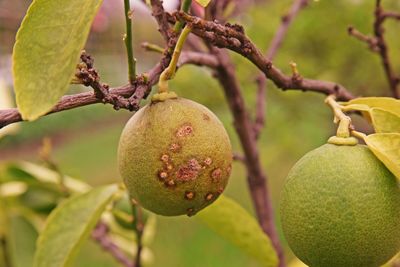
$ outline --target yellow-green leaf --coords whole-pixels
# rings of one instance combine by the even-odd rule
[[[203,7],[206,7],[211,1],[212,0],[194,0]]]
[[[376,133],[400,133],[400,116],[397,115],[391,112],[378,108],[373,108],[370,110],[370,114],[374,128]]]
[[[51,213],[46,222],[44,229],[40,235],[37,244],[37,249],[34,260],[33,267],[60,267],[69,266],[80,247],[97,222],[108,203],[113,199],[113,197],[119,190],[117,185],[109,185],[96,188],[84,194],[74,196],[62,203]]]
[[[367,136],[364,140],[368,146],[378,159],[382,161],[387,168],[400,180],[400,133],[378,133],[376,134],[372,134]]]
[[[9,239],[9,252],[13,267],[24,267],[31,266],[35,250],[35,244],[38,234],[36,230],[32,224],[25,217],[18,215],[14,214],[9,217],[10,226]]]
[[[253,216],[252,216],[243,208],[233,200],[222,195],[213,204],[198,213],[195,217],[205,224],[221,236],[231,242],[245,252],[259,261],[264,267],[275,267],[278,263],[278,258],[269,238],[263,231]]]
[[[24,120],[34,120],[49,111],[66,92],[78,61],[80,52],[84,45],[88,35],[92,21],[100,5],[103,0],[67,0],[34,0],[30,6],[17,34],[13,54],[13,74],[17,105]]]
[[[362,98],[357,98],[345,103],[341,103],[344,105],[353,107],[355,111],[356,110],[366,111],[366,106],[370,108],[379,108],[383,110],[391,112],[399,116],[400,116],[400,100],[394,99],[396,98],[384,97],[364,97]]]

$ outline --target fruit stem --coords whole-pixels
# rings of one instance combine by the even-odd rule
[[[342,110],[342,106],[338,103],[336,102],[336,98],[334,95],[330,95],[325,99],[325,103],[331,107],[334,113],[335,117],[334,121],[335,123],[339,123],[336,136],[339,137],[346,138],[350,137],[351,118],[345,114]]]
[[[158,93],[164,93],[168,92],[168,80],[170,80],[175,74],[176,66],[183,47],[185,41],[187,37],[191,30],[191,27],[187,25],[183,29],[179,37],[173,53],[171,61],[168,67],[161,73],[158,85],[159,87]]]
[[[191,5],[192,0],[184,0],[182,3],[181,7],[181,11],[188,13],[189,10]],[[182,21],[177,21],[174,26],[174,31],[177,33],[181,30],[184,24]]]
[[[360,139],[364,140],[367,136],[367,135],[361,132],[360,132],[353,130],[351,132],[352,135]]]

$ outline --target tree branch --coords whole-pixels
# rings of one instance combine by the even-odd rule
[[[286,15],[282,16],[282,21],[271,42],[268,50],[266,56],[269,60],[272,60],[280,46],[281,46],[282,42],[285,37],[290,26],[294,19],[301,10],[303,8],[307,6],[308,2],[308,0],[295,0],[292,5],[289,12]]]
[[[156,20],[159,26],[159,31],[167,44],[169,43],[172,33],[171,28],[169,25],[166,12],[165,12],[161,1],[159,0],[152,0],[150,1],[152,8],[152,14],[153,16]]]
[[[284,39],[290,26],[295,18],[302,9],[307,6],[309,0],[295,0],[292,5],[289,11],[286,15],[282,16],[282,22],[276,32],[269,46],[266,56],[267,59],[271,60],[274,58]],[[266,76],[261,73],[256,79],[258,87],[257,105],[256,112],[256,116],[254,128],[256,138],[258,138],[261,131],[264,126],[265,122],[265,111],[266,101],[265,97],[266,93]]]
[[[178,12],[174,14],[177,19],[182,20],[189,24],[192,28],[192,32],[206,41],[220,48],[227,48],[240,54],[248,59],[264,73],[267,78],[274,82],[277,87],[283,90],[298,90],[322,93],[326,95],[335,94],[338,100],[348,100],[355,97],[343,86],[339,84],[331,82],[301,78],[302,79],[293,79],[293,77],[285,74],[279,69],[273,65],[271,61],[264,57],[260,51],[250,40],[244,33],[243,28],[239,25],[232,25],[228,23],[224,25],[219,24],[215,22],[207,21],[194,17],[182,12]]]
[[[395,98],[399,98],[400,94],[397,88],[400,82],[400,78],[395,75],[390,61],[388,53],[388,49],[384,35],[384,31],[383,24],[385,20],[386,16],[381,5],[381,1],[377,0],[375,10],[374,33],[377,41],[377,45],[379,48],[379,52],[382,62],[385,73],[388,81],[392,96]]]
[[[226,51],[216,49],[212,49],[213,53],[219,61],[219,66],[215,69],[216,77],[223,88],[231,111],[234,118],[234,125],[239,137],[245,156],[245,161],[250,191],[260,225],[264,231],[270,238],[272,243],[275,248],[280,260],[280,267],[285,266],[283,251],[275,228],[273,212],[269,194],[266,186],[267,182],[267,178],[262,169],[256,140],[254,137],[254,129],[248,113],[245,107],[244,99],[238,82],[236,77],[234,68]]]
[[[99,222],[96,227],[93,231],[91,235],[94,240],[105,250],[111,254],[114,258],[124,266],[127,267],[136,267],[131,260],[131,259],[126,256],[120,249],[117,245],[113,243],[107,235],[109,231],[108,227],[105,223]]]

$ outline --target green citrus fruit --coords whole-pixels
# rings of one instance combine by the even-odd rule
[[[370,151],[366,146],[359,145],[353,146],[326,144],[305,155],[292,169],[289,174],[283,191],[280,210],[283,230],[290,247],[298,258],[311,267],[376,267],[388,261],[400,249],[400,191],[394,176]]]
[[[138,202],[145,208],[159,214],[169,216],[186,214],[193,215],[197,212],[213,202],[224,190],[231,172],[232,154],[230,140],[222,124],[214,114],[204,106],[189,100],[181,98],[173,98],[151,103],[142,108],[129,120],[122,133],[118,151],[119,170],[122,177],[132,198]]]

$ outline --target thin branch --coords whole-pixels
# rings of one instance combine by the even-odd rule
[[[111,239],[107,236],[109,231],[108,227],[105,223],[99,222],[96,227],[93,231],[91,236],[101,247],[109,253],[119,262],[124,266],[127,267],[137,267],[132,263],[131,259],[126,256],[115,243],[113,243]]]
[[[131,206],[132,210],[133,218],[133,224],[134,230],[136,234],[137,244],[136,254],[135,263],[134,267],[140,267],[141,265],[141,253],[143,248],[142,239],[144,229],[143,216],[141,208],[135,203],[132,202]]]
[[[124,36],[124,40],[127,52],[128,68],[128,76],[130,84],[133,84],[136,78],[136,60],[133,55],[132,36],[132,20],[131,22],[132,15],[132,11],[130,8],[130,0],[124,0],[124,8],[126,27],[126,33]]]
[[[273,60],[285,37],[287,33],[290,26],[298,14],[303,8],[307,6],[309,0],[294,0],[291,7],[289,11],[286,15],[282,16],[282,21],[273,38],[269,46],[268,50],[266,54],[266,59]],[[266,75],[260,74],[256,79],[258,87],[257,99],[256,112],[256,116],[254,128],[256,138],[258,138],[261,131],[265,124],[265,114],[266,98],[265,100],[266,92]]]
[[[257,47],[246,37],[241,26],[228,24],[224,26],[217,23],[203,20],[186,14],[181,12],[176,14],[177,18],[184,20],[192,25],[192,32],[206,41],[221,47],[225,47],[234,51],[246,57],[254,64],[270,79],[280,88],[284,90],[294,90],[311,91],[326,94],[326,95],[335,94],[338,100],[348,100],[353,98],[352,94],[348,92],[346,88],[338,84],[331,82],[307,79],[295,80],[291,76],[283,74],[280,70],[273,65],[271,61],[264,57]],[[145,75],[139,76],[134,85],[126,85],[109,90],[109,95],[110,99],[106,100],[113,104],[118,101],[122,97],[129,97],[128,109],[136,111],[139,107],[139,102],[149,94],[152,86],[158,81],[160,73],[168,66],[171,58],[168,53]],[[62,97],[60,101],[48,114],[92,104],[104,102],[104,100],[98,99],[94,93],[90,92],[67,96]],[[22,120],[20,115],[17,109],[0,110],[0,128],[12,123],[17,122]],[[121,105],[123,109],[125,105]]]
[[[157,83],[160,73],[168,66],[169,60],[166,56],[145,75],[140,76],[136,81],[134,85],[129,84],[110,89],[108,94],[110,99],[117,99],[130,97],[129,100],[129,110],[138,110],[140,101],[148,95],[151,89],[151,86]],[[82,93],[63,96],[61,99],[46,115],[83,106],[99,103],[104,103],[104,100],[98,97],[95,92],[86,92]],[[22,121],[22,118],[17,108],[12,108],[10,109],[6,109],[0,110],[0,128],[12,123]]]
[[[262,129],[264,128],[265,124],[265,118],[266,98],[266,83],[265,76],[261,76],[263,77],[258,77],[256,80],[258,87],[256,105],[256,117],[255,119],[253,129],[254,127],[254,134],[256,139],[258,139]]]
[[[280,260],[280,267],[285,266],[283,251],[276,230],[274,222],[272,206],[269,193],[267,189],[267,178],[262,169],[256,141],[254,137],[254,132],[253,125],[246,110],[244,100],[241,89],[236,77],[234,67],[226,51],[217,49],[211,49],[219,61],[219,65],[216,69],[216,77],[223,88],[230,108],[234,118],[234,125],[239,137],[245,156],[245,162],[247,171],[248,181],[252,198],[260,225],[264,231],[270,238]]]
[[[377,0],[375,10],[374,33],[377,41],[377,45],[379,48],[379,52],[382,62],[386,77],[388,81],[392,96],[395,98],[399,98],[400,94],[397,88],[400,82],[400,78],[396,76],[393,70],[389,57],[388,53],[388,49],[384,35],[384,30],[383,23],[385,20],[385,14],[381,5],[381,1]]]
[[[239,161],[243,163],[247,162],[246,161],[245,156],[236,152],[234,152],[233,155],[233,160],[235,161]]]
[[[352,36],[361,41],[367,43],[370,49],[375,52],[379,52],[380,48],[378,46],[378,42],[376,38],[369,36],[366,35],[362,33],[356,29],[352,26],[349,26],[348,28],[348,32],[350,36]]]
[[[182,0],[181,9],[179,9],[183,12],[187,13],[189,12],[192,1],[193,0]],[[177,33],[183,28],[184,24],[182,21],[177,21],[174,26],[174,32]]]
[[[159,31],[163,37],[166,43],[168,44],[170,40],[172,32],[168,22],[167,14],[164,10],[162,3],[160,0],[151,0],[152,14],[153,16],[156,20],[159,26]]]
[[[218,61],[215,56],[212,55],[207,53],[199,52],[188,51],[184,51],[183,53],[182,51],[180,58],[179,57],[178,67],[179,67],[186,64],[191,64],[201,66],[206,66],[212,68],[216,68],[218,65]]]
[[[160,53],[164,53],[164,48],[161,47],[155,44],[153,44],[148,42],[144,42],[141,44],[142,48],[143,48],[147,51],[155,52]]]
[[[244,33],[242,26],[228,24],[222,25],[215,22],[207,21],[189,15],[182,12],[175,13],[177,19],[182,20],[191,25],[193,33],[202,38],[206,41],[218,47],[227,48],[240,54],[248,59],[262,71],[268,79],[272,80],[279,89],[286,90],[298,90],[322,93],[326,95],[335,94],[338,100],[348,100],[355,97],[342,85],[332,82],[308,79],[303,78],[298,80],[293,80],[292,76],[286,75],[279,69],[273,65],[271,61],[264,57],[260,51],[250,40]]]
[[[307,6],[308,2],[308,0],[295,0],[292,5],[288,13],[282,17],[282,22],[279,27],[277,31],[275,33],[274,37],[270,43],[266,56],[268,59],[272,60],[280,46],[281,46],[283,40],[286,35],[289,28],[294,19],[301,10],[302,9]]]
[[[383,12],[382,13],[382,17],[385,19],[391,18],[396,20],[400,20],[400,13],[397,12],[385,11]]]

